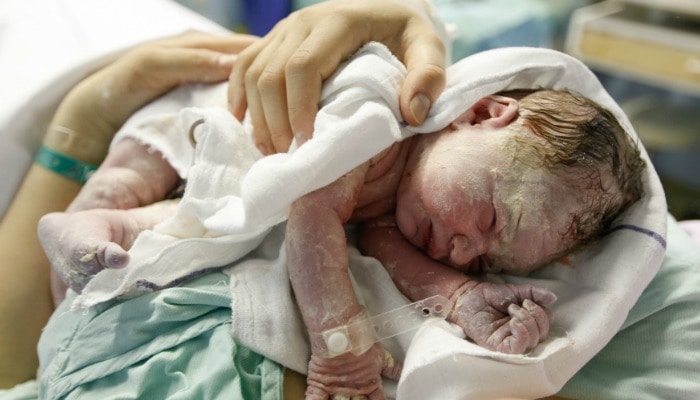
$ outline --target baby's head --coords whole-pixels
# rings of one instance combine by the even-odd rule
[[[566,91],[537,90],[507,92],[481,99],[440,132],[417,137],[411,146],[396,198],[396,216],[398,227],[407,239],[432,257],[469,273],[490,271],[527,272],[572,251],[582,245],[598,238],[608,231],[616,217],[643,195],[642,174],[644,165],[637,147],[609,112],[585,98]]]
[[[581,195],[584,206],[580,212],[572,215],[571,226],[565,237],[578,247],[597,239],[609,231],[614,220],[632,204],[643,196],[642,177],[645,165],[640,156],[640,150],[609,111],[585,97],[567,90],[521,90],[502,93],[502,95],[517,99],[519,103],[519,114],[512,126],[529,130],[543,140],[539,143],[518,138],[521,162],[535,163],[534,167],[544,167],[556,175],[563,177],[562,181]]]

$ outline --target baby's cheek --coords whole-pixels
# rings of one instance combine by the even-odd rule
[[[503,256],[503,272],[514,274],[526,274],[539,268],[551,261],[559,252],[558,244],[562,242],[560,235],[553,235],[548,232],[533,230],[527,230],[521,232],[516,239],[511,245],[511,251]]]

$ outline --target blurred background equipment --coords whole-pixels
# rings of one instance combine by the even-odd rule
[[[700,0],[607,0],[576,10],[571,17],[565,50],[581,59],[598,72],[606,87],[627,112],[647,149],[664,185],[671,213],[678,219],[700,218]]]

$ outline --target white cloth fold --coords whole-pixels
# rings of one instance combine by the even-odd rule
[[[633,138],[637,137],[625,115],[588,68],[578,61],[557,51],[531,48],[496,49],[469,57],[449,67],[447,89],[432,107],[426,124],[417,128],[401,126],[397,94],[406,69],[382,46],[374,43],[364,47],[325,84],[314,138],[293,152],[258,159],[245,128],[219,107],[188,108],[178,113],[177,108],[192,99],[183,90],[169,95],[174,109],[149,114],[154,109],[148,107],[132,119],[118,137],[133,137],[162,150],[189,182],[176,216],[138,238],[131,251],[132,262],[127,269],[99,272],[72,306],[87,307],[120,295],[166,286],[212,267],[230,265],[234,336],[242,343],[293,369],[305,371],[308,352],[304,331],[285,272],[280,222],[284,222],[287,206],[299,196],[327,184],[396,141],[416,133],[429,133],[443,128],[481,97],[506,89],[543,87],[574,89],[609,109]],[[574,257],[574,266],[549,265],[526,278],[498,277],[507,281],[529,282],[552,289],[560,299],[553,305],[554,323],[551,338],[526,356],[513,356],[487,351],[464,340],[444,321],[384,343],[400,359],[405,357],[405,368],[395,395],[403,399],[445,398],[482,399],[515,394],[537,398],[554,393],[618,331],[627,313],[660,266],[665,248],[666,204],[660,183],[650,163],[644,180],[646,195],[622,217],[620,227],[600,244]],[[379,263],[351,250],[351,269],[360,296],[372,315],[407,304]],[[166,142],[157,130],[147,128],[166,119],[177,121]],[[197,144],[194,149],[190,144],[190,129]]]

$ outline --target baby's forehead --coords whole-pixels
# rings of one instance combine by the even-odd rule
[[[525,163],[514,164],[509,168],[494,169],[494,184],[493,195],[500,199],[504,207],[509,208],[509,213],[518,213],[544,217],[558,212],[567,213],[578,212],[585,204],[580,200],[585,197],[582,193],[582,188],[576,183],[577,175],[565,170],[561,171],[553,171],[543,166],[535,166]],[[533,223],[537,224],[536,216]]]
[[[509,130],[509,134],[502,136],[500,145],[504,155],[512,158],[514,163],[523,165],[533,169],[548,169],[544,161],[550,150],[550,146],[544,138],[538,136],[528,127],[514,123],[505,128]]]

